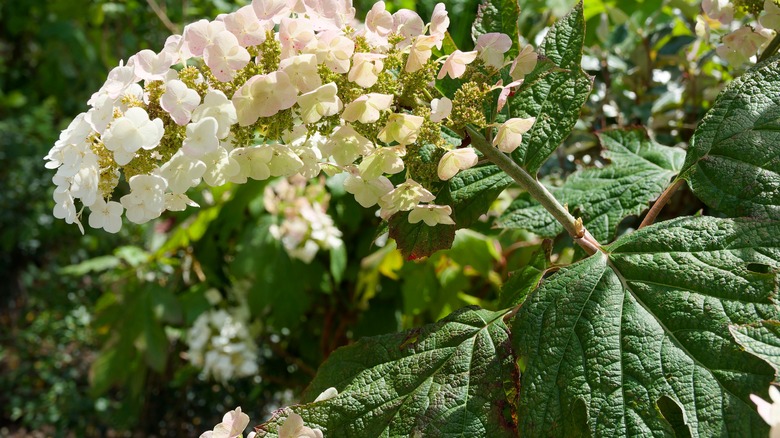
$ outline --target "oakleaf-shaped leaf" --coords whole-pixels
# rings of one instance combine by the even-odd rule
[[[740,326],[731,326],[731,333],[738,343],[744,347],[746,351],[768,362],[775,370],[775,380],[780,379],[780,322],[776,321],[764,321],[759,324]]]
[[[696,217],[663,222],[627,235],[601,252],[551,275],[522,305],[512,324],[512,334],[522,373],[518,427],[528,436],[571,436],[585,431],[594,436],[660,436],[673,434],[672,418],[684,418],[692,436],[766,436],[769,428],[757,414],[748,394],[765,391],[774,374],[769,364],[744,351],[732,339],[728,326],[777,318],[779,312],[774,300],[778,285],[776,275],[750,271],[749,265],[766,265],[776,269],[780,264],[780,223]]]
[[[562,186],[551,190],[555,197],[577,215],[582,217],[585,226],[598,241],[605,242],[614,240],[618,224],[628,216],[641,214],[652,200],[657,199],[682,166],[685,153],[680,149],[661,145],[649,139],[644,129],[637,128],[628,130],[615,130],[602,132],[599,137],[605,149],[604,156],[612,163],[602,168],[588,168],[574,173],[568,177]],[[502,215],[500,222],[504,227],[526,229],[544,237],[553,237],[563,232],[562,226],[534,200],[527,196],[521,196],[514,201]]]
[[[362,339],[353,345],[339,349],[323,364],[307,392],[309,401],[329,387],[335,387],[339,393],[335,398],[296,406],[278,412],[272,420],[258,428],[260,437],[276,435],[279,426],[292,411],[301,415],[308,427],[321,429],[327,437],[355,437],[515,437],[517,433],[511,414],[513,400],[508,400],[503,380],[517,382],[517,374],[509,340],[509,332],[502,319],[506,312],[494,312],[473,308],[463,308],[437,323],[412,331]]]
[[[581,2],[566,16],[557,21],[551,28],[539,49],[539,53],[546,56],[561,68],[550,69],[543,64],[539,66],[545,72],[539,75],[532,73],[508,101],[511,117],[535,117],[536,121],[532,129],[524,135],[522,143],[512,154],[514,160],[530,172],[535,173],[564,140],[568,137],[580,115],[581,109],[590,93],[593,79],[580,68],[585,29]]]
[[[776,57],[755,67],[731,83],[724,89],[697,128],[691,141],[682,174],[695,194],[707,205],[735,217],[751,216],[780,219],[780,124],[780,58]]]

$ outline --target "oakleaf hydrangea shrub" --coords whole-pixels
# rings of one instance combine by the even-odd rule
[[[55,169],[54,215],[82,228],[82,221],[115,234],[124,219],[140,224],[196,205],[187,194],[202,183],[211,186],[275,179],[265,187],[265,210],[282,219],[268,230],[291,256],[309,264],[320,250],[334,251],[345,244],[327,209],[329,199],[322,174],[388,223],[389,233],[407,259],[421,258],[452,244],[456,228],[474,224],[502,191],[514,183],[523,191],[506,210],[497,225],[553,238],[566,234],[580,251],[571,264],[554,265],[544,251],[505,282],[498,310],[463,307],[434,323],[411,331],[364,338],[334,352],[320,368],[300,404],[281,408],[249,436],[306,437],[339,436],[764,436],[778,427],[776,379],[780,344],[777,271],[780,267],[780,167],[774,158],[780,153],[780,70],[775,3],[704,1],[696,29],[703,39],[725,35],[715,53],[729,64],[758,63],[727,85],[697,128],[686,150],[659,144],[642,128],[607,130],[598,134],[607,164],[573,173],[556,188],[538,181],[536,173],[572,131],[594,81],[581,67],[586,15],[582,1],[549,28],[536,49],[522,42],[517,27],[519,12],[515,1],[484,1],[473,27],[475,51],[459,51],[447,34],[450,18],[443,4],[436,5],[428,23],[412,10],[387,11],[383,2],[375,3],[361,25],[349,1],[256,0],[235,12],[191,24],[167,40],[161,52],[142,50],[111,71],[105,84],[89,101],[90,109],[75,118],[46,157],[48,168]],[[219,381],[256,374],[258,361],[247,316],[239,307],[202,312],[189,332],[188,360]],[[684,217],[653,223],[670,197],[685,184],[717,216]],[[250,420],[238,407],[202,436],[241,437]],[[754,15],[759,25],[722,31],[735,12]],[[645,214],[639,229],[617,230],[626,217]],[[772,404],[757,394],[767,390]]]

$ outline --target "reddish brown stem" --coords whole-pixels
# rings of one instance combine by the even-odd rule
[[[657,217],[673,195],[681,186],[684,182],[684,179],[679,179],[674,183],[666,188],[666,189],[656,201],[640,225],[639,229],[653,224]]]

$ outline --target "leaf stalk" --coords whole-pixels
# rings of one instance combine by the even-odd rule
[[[684,183],[684,179],[679,179],[666,188],[653,205],[638,228],[639,229],[653,224],[655,220],[663,208],[669,201],[672,196],[680,187]]]
[[[490,161],[495,164],[512,178],[547,210],[566,230],[578,245],[591,255],[603,250],[597,240],[583,226],[581,219],[575,219],[563,205],[533,176],[518,164],[509,156],[491,145],[482,134],[468,125],[466,129],[473,145],[478,150]]]

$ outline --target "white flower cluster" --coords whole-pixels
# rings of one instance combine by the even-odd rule
[[[753,26],[743,25],[741,21],[735,20],[735,3],[728,0],[702,0],[702,14],[697,17],[696,32],[699,37],[709,40],[715,35],[720,35],[720,43],[716,48],[717,55],[729,64],[735,66],[739,66],[747,62],[765,48],[780,29],[780,6],[773,0],[764,0],[763,9],[758,20]],[[753,1],[740,3],[754,3],[758,0]]]
[[[248,321],[248,313],[244,307],[233,308],[230,312],[223,309],[207,311],[198,317],[188,332],[187,340],[189,345],[187,356],[192,364],[202,369],[201,376],[210,377],[223,382],[236,378],[255,375],[259,371],[257,346],[251,337]]]
[[[404,158],[409,147],[441,139],[436,124],[451,122],[456,112],[453,102],[434,88],[436,78],[461,78],[478,59],[479,69],[495,72],[506,67],[514,82],[505,86],[499,81],[479,90],[486,97],[492,88],[502,89],[499,107],[536,63],[536,53],[527,45],[515,60],[504,59],[513,43],[507,35],[496,33],[480,35],[474,52],[455,52],[433,60],[434,50],[440,51],[450,20],[443,4],[437,4],[428,25],[413,11],[403,9],[391,15],[380,0],[367,14],[365,26],[356,24],[351,0],[254,0],[252,4],[211,21],[201,20],[185,27],[182,35],[169,36],[162,51],[143,50],[112,70],[102,88],[89,99],[90,110],[76,117],[46,156],[46,168],[55,169],[54,215],[80,227],[84,207],[89,208],[89,225],[115,234],[121,227],[123,214],[133,223],[143,223],[159,217],[165,210],[177,211],[196,205],[185,193],[202,182],[212,186],[296,175],[311,179],[322,171],[347,173],[346,188],[364,207],[379,205],[383,219],[401,211],[410,211],[409,220],[451,224],[451,207],[431,204],[436,197],[408,174],[396,185],[387,178],[407,168]],[[445,156],[438,174],[444,180],[476,163],[476,154],[469,148]],[[513,119],[512,128],[499,133],[497,145],[504,151],[514,150],[535,119]],[[464,93],[464,107],[473,106]],[[116,190],[123,178],[128,186]]]
[[[290,257],[299,259],[308,264],[313,260],[319,250],[328,250],[340,247],[343,243],[341,239],[342,233],[335,225],[333,220],[326,212],[329,199],[327,192],[322,184],[307,184],[307,180],[299,176],[280,180],[266,187],[263,200],[267,211],[281,217],[281,223],[272,225],[269,232],[279,240]]]

